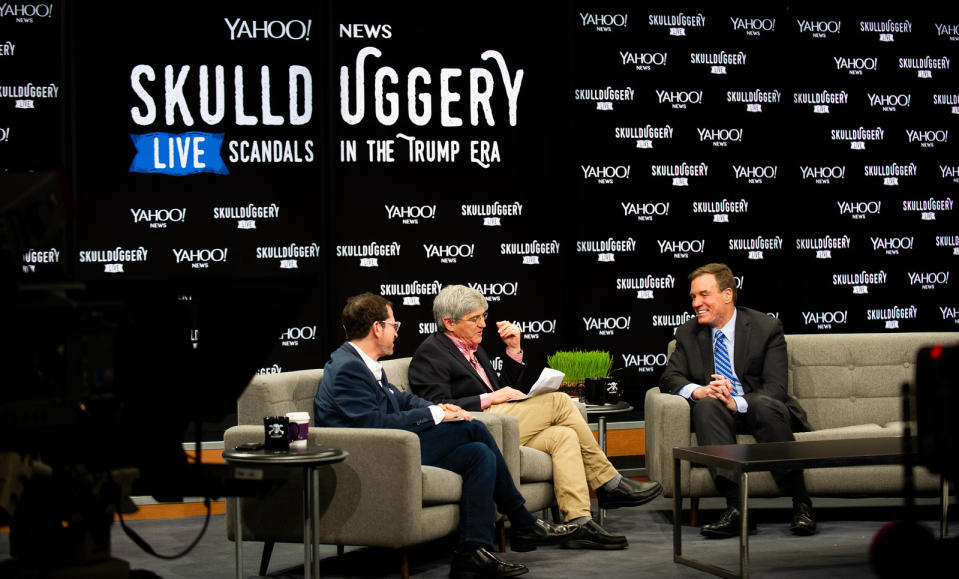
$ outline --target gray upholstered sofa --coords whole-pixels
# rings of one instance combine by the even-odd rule
[[[322,428],[310,427],[308,444],[340,448],[351,453],[346,460],[330,467],[334,476],[325,478],[319,503],[327,507],[320,521],[321,543],[385,547],[400,550],[401,575],[409,574],[403,548],[440,538],[455,532],[458,525],[461,478],[451,471],[420,465],[419,437],[405,430]],[[227,430],[224,436],[224,449],[248,442],[263,442],[262,417],[306,410],[312,417],[314,396],[322,379],[323,369],[312,369],[256,376],[238,399],[238,425]],[[499,446],[516,484],[526,499],[528,509],[533,512],[554,506],[551,458],[543,452],[520,446],[518,424],[515,418],[498,414],[474,413],[474,417],[487,425]],[[246,499],[242,500],[244,540],[265,542],[260,574],[265,574],[274,542],[303,542],[302,524],[297,524],[302,512],[302,484],[299,476],[293,476],[288,483],[264,499]],[[382,361],[390,383],[409,392],[408,377],[409,358]],[[234,540],[234,515],[232,501],[227,501],[227,526],[229,539]]]
[[[902,384],[914,381],[916,354],[922,346],[959,343],[959,332],[915,333],[787,335],[788,367],[788,392],[802,403],[814,431],[795,434],[797,440],[903,436],[901,400]],[[672,448],[697,445],[696,434],[690,432],[690,414],[688,402],[679,396],[663,393],[656,387],[647,391],[645,399],[646,461],[649,477],[662,483],[665,497],[673,494]],[[806,470],[805,475],[808,490],[812,496],[897,496],[903,488],[903,472],[900,466],[867,466]],[[683,461],[681,473],[683,496],[692,497],[694,510],[699,497],[718,495],[706,468]],[[769,473],[757,473],[750,480],[750,496],[778,496],[778,490]],[[920,466],[915,472],[918,491],[931,494],[939,490],[939,478]],[[751,435],[739,435],[738,442],[755,442]]]

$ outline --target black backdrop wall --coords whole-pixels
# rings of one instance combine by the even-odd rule
[[[638,406],[666,363],[665,344],[690,313],[686,275],[703,262],[724,261],[738,274],[741,303],[781,318],[788,333],[956,330],[959,308],[951,273],[959,261],[959,230],[953,205],[959,177],[955,127],[959,106],[954,57],[959,46],[959,17],[953,9],[915,4],[862,10],[798,3],[760,9],[668,3],[574,2],[532,5],[491,1],[457,8],[430,2],[175,2],[124,6],[121,25],[103,13],[114,8],[89,2],[7,3],[0,14],[0,162],[5,206],[40,182],[60,196],[68,219],[58,235],[19,235],[17,275],[21,281],[156,282],[183,286],[179,299],[188,299],[196,281],[221,283],[223,301],[252,280],[311,288],[257,368],[264,373],[321,366],[342,338],[337,316],[346,297],[368,289],[390,297],[403,324],[396,354],[405,357],[432,330],[431,299],[443,284],[468,283],[488,296],[492,318],[513,320],[523,327],[528,360],[536,370],[555,349],[608,349],[630,400]],[[203,332],[185,327],[187,338],[202,345]]]

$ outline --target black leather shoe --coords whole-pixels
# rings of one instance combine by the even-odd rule
[[[657,482],[638,482],[624,476],[618,486],[610,492],[601,486],[596,492],[600,508],[607,509],[642,505],[656,498],[662,491],[661,485]]]
[[[521,527],[511,526],[509,530],[510,546],[513,551],[522,552],[531,551],[540,546],[559,544],[573,536],[578,530],[579,525],[559,524],[554,524],[538,519],[535,524]]]
[[[741,513],[739,509],[735,507],[727,507],[720,519],[713,523],[707,524],[702,527],[701,534],[709,538],[727,538],[739,536],[741,529]],[[753,521],[749,521],[748,526],[748,533],[751,535],[757,532],[756,526]]]
[[[817,527],[814,515],[811,506],[803,502],[794,503],[792,523],[790,529],[793,534],[805,536],[813,535],[817,533]]]
[[[628,547],[628,543],[625,536],[613,535],[609,533],[593,520],[591,520],[586,523],[581,525],[576,525],[577,531],[570,539],[560,544],[561,548],[580,549],[613,550],[624,549]]]
[[[481,548],[469,553],[454,553],[453,559],[450,571],[450,577],[457,579],[468,579],[484,577],[513,577],[527,573],[528,569],[525,565],[518,563],[513,563],[500,560],[485,548]]]

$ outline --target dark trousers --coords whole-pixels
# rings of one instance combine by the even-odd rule
[[[736,433],[752,434],[758,442],[782,442],[795,440],[791,428],[791,415],[785,403],[765,395],[747,392],[744,396],[748,405],[747,413],[730,412],[720,401],[710,398],[691,400],[693,427],[700,445],[736,444]],[[772,471],[772,475],[781,490],[795,500],[809,502],[802,470],[787,471]],[[725,496],[730,506],[738,506],[739,500],[738,476],[728,469],[709,469],[719,492]]]
[[[492,436],[484,424],[478,421],[444,422],[429,430],[419,433],[423,465],[440,467],[461,475],[463,482],[462,494],[460,502],[459,543],[477,543],[488,547],[493,544],[494,521],[494,504],[503,513],[511,515],[520,511],[527,515],[524,506],[525,500],[515,486],[507,466]]]

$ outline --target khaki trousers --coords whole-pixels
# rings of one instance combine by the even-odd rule
[[[589,490],[598,488],[613,479],[618,473],[599,447],[592,433],[577,407],[565,393],[556,392],[537,396],[520,402],[492,405],[486,412],[507,414],[516,418],[519,424],[520,444],[545,452],[552,457],[554,490],[559,507],[564,513],[567,521],[584,516],[591,516]]]

